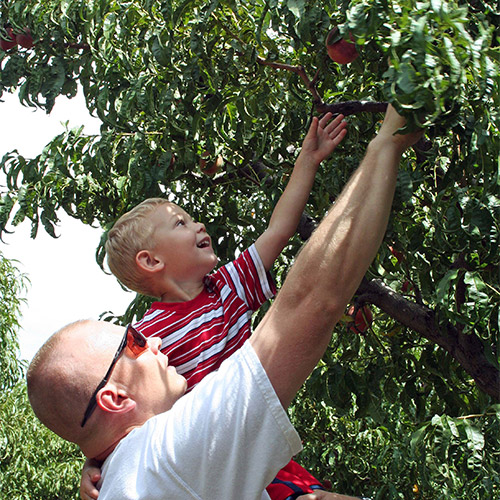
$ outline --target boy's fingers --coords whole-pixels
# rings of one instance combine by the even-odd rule
[[[322,128],[326,129],[332,126],[334,127],[344,119],[344,115],[340,114],[336,115],[332,121],[333,114],[330,112],[326,113],[321,119],[319,123]]]
[[[335,147],[338,146],[343,139],[347,133],[347,129],[343,128],[341,131],[331,138]]]
[[[317,132],[318,126],[318,119],[317,117],[313,117],[308,131],[306,135],[305,139],[315,138]]]
[[[326,126],[324,127],[326,132],[329,133],[337,128],[342,124],[346,122],[343,122],[344,119],[344,115],[340,114],[339,114]]]
[[[342,121],[332,130],[328,132],[328,134],[331,139],[337,136],[342,135],[343,138],[347,132],[347,123],[344,121]]]
[[[319,125],[323,128],[327,125],[333,115],[331,112],[327,112],[319,121]]]

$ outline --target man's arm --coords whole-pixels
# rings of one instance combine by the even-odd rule
[[[346,133],[346,125],[341,114],[331,121],[332,114],[328,113],[319,120],[314,116],[308,132],[303,142],[301,150],[288,183],[273,212],[267,230],[254,242],[266,270],[270,270],[274,262],[295,232],[308,199],[320,163],[331,154],[344,137]]]
[[[250,340],[273,385],[283,406],[287,407],[300,387],[322,356],[330,340],[332,329],[343,313],[374,257],[383,238],[390,212],[396,181],[398,168],[402,153],[419,139],[421,132],[404,135],[393,133],[404,125],[404,119],[397,114],[393,107],[389,106],[380,132],[369,144],[365,157],[326,216],[298,256],[271,308],[259,325]]]

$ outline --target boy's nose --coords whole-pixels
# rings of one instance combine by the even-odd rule
[[[197,230],[199,232],[206,232],[206,229],[204,224],[200,222],[197,222],[198,227]]]

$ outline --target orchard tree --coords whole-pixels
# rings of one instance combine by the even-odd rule
[[[0,339],[2,347],[0,354],[0,388],[2,394],[11,389],[17,383],[24,373],[24,363],[18,358],[19,346],[17,336],[17,332],[19,328],[19,319],[21,312],[21,308],[24,301],[23,295],[26,289],[27,281],[27,277],[19,272],[15,266],[15,262],[5,258],[0,252],[0,296],[2,307],[0,314]]]
[[[499,355],[499,303],[500,12],[494,0],[461,1],[297,0],[212,1],[4,0],[1,10],[0,92],[18,91],[22,104],[50,111],[59,95],[74,96],[81,87],[89,111],[103,121],[99,136],[87,136],[82,129],[69,130],[53,139],[36,158],[26,158],[13,151],[2,158],[1,167],[7,178],[0,208],[1,231],[29,218],[34,238],[41,225],[51,236],[56,234],[59,209],[87,224],[100,224],[106,231],[120,215],[147,197],[164,195],[207,223],[222,262],[260,235],[286,182],[311,116],[330,111],[348,116],[349,135],[320,170],[296,237],[275,269],[279,284],[302,241],[308,237],[357,165],[389,102],[408,119],[407,129],[425,127],[425,137],[402,161],[390,224],[382,247],[333,337],[331,348],[308,382],[290,413],[307,436],[306,451],[310,466],[346,493],[363,491],[379,498],[462,498],[492,498],[499,493],[500,479],[493,462],[499,451],[498,432],[500,389]],[[142,315],[148,300],[138,296],[120,321]],[[96,253],[101,265],[105,257],[102,243]]]
[[[15,500],[30,498],[42,498],[46,500],[55,500],[59,498],[76,498],[79,483],[75,479],[83,464],[81,453],[75,446],[62,440],[49,431],[35,418],[28,401],[24,379],[25,362],[19,359],[19,347],[17,335],[24,296],[28,282],[27,277],[19,272],[14,261],[7,260],[0,252],[0,297],[2,305],[0,324],[1,357],[0,364],[0,411],[2,422],[0,429],[0,498],[9,498]]]

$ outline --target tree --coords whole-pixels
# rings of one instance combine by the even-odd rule
[[[500,397],[499,342],[499,132],[500,28],[498,8],[490,1],[375,1],[235,0],[147,2],[6,0],[0,8],[5,37],[29,28],[34,44],[29,48],[16,46],[0,54],[0,90],[18,89],[22,103],[50,111],[58,95],[74,96],[81,84],[89,110],[102,120],[101,135],[89,137],[77,129],[57,136],[36,158],[27,159],[12,151],[1,162],[8,183],[2,194],[0,229],[30,218],[35,237],[40,224],[52,235],[60,208],[86,223],[98,222],[107,230],[118,216],[148,196],[168,196],[206,222],[223,262],[260,233],[289,173],[311,114],[329,110],[350,116],[349,137],[321,169],[299,232],[306,239],[358,162],[389,101],[409,119],[409,127],[426,126],[426,139],[405,157],[399,179],[390,226],[378,256],[354,298],[355,310],[371,303],[374,319],[367,332],[356,336],[350,329],[349,315],[335,333],[331,349],[295,405],[302,422],[320,426],[317,436],[308,428],[310,457],[323,455],[317,463],[321,472],[337,462],[330,426],[338,438],[343,429],[356,436],[351,442],[356,451],[341,460],[352,473],[357,457],[368,457],[367,444],[358,436],[365,431],[368,440],[378,439],[400,455],[380,458],[381,472],[363,468],[344,486],[355,492],[362,484],[385,498],[413,498],[414,483],[422,497],[440,498],[439,493],[459,497],[468,483],[469,498],[486,498],[498,491],[500,481],[488,459],[499,447],[493,431]],[[347,65],[330,60],[324,40],[335,25],[341,38],[355,44],[359,56]],[[462,453],[447,476],[436,465],[428,470],[418,463],[439,440],[443,456],[458,445]],[[276,274],[279,283],[301,242],[299,236],[285,253]],[[147,301],[138,296],[127,312],[127,320],[142,313]],[[476,465],[474,482],[467,481],[466,463]],[[318,394],[323,406],[314,405],[311,393]],[[415,463],[402,477],[400,465]],[[97,255],[102,265],[104,256],[102,244]]]
[[[1,302],[3,306],[0,312],[0,337],[2,348],[0,354],[0,364],[1,368],[0,377],[0,387],[2,391],[11,389],[17,382],[23,374],[24,365],[17,357],[19,346],[17,338],[17,331],[19,327],[19,318],[22,305],[24,301],[22,297],[26,286],[26,276],[20,274],[15,265],[15,263],[7,259],[0,253],[0,294]]]
[[[0,413],[2,417],[2,424],[0,428],[0,497],[13,499],[34,498],[52,499],[76,497],[79,483],[75,479],[83,464],[82,455],[75,446],[62,440],[47,429],[35,418],[28,401],[24,379],[25,362],[17,359],[18,348],[17,331],[19,327],[20,307],[24,301],[22,297],[27,284],[27,278],[18,271],[14,262],[7,260],[0,252],[0,295],[2,306],[0,326],[1,351],[0,374]]]

